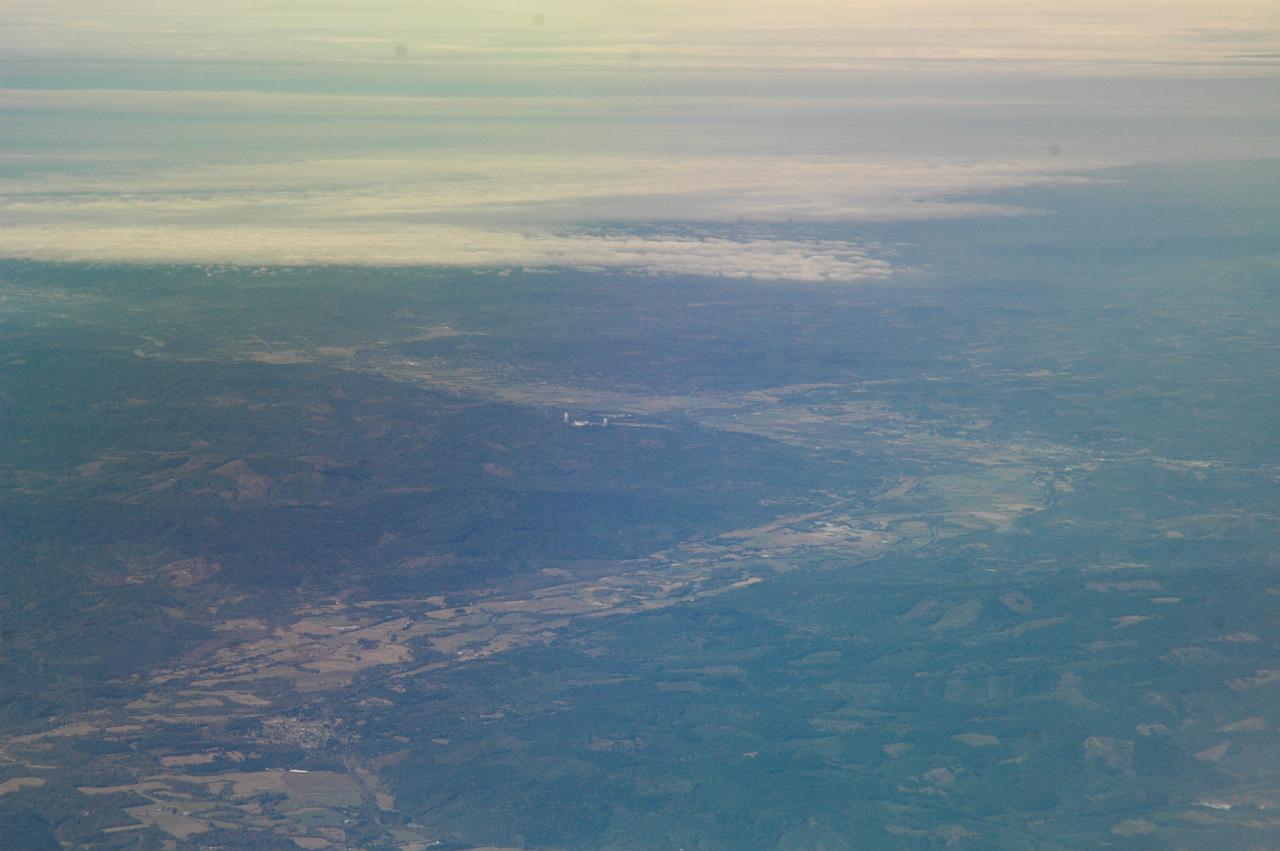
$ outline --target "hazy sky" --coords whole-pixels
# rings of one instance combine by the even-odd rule
[[[481,0],[224,0],[218,3],[186,4],[160,0],[6,0],[6,52],[16,57],[113,57],[348,62],[366,62],[396,58],[547,71],[559,64],[566,70],[642,65],[701,71],[712,69],[863,69],[886,62],[927,71],[940,62],[1005,63],[1027,67],[1057,66],[1078,73],[1100,73],[1174,63],[1232,69],[1274,64],[1280,14],[1275,3],[1262,0],[1019,0],[893,0],[889,2],[834,2],[830,0],[659,0],[485,3]],[[396,54],[394,42],[406,42],[409,49]]]
[[[1280,148],[1280,4],[1273,2],[664,2],[336,2],[265,0],[188,4],[157,0],[6,0],[1,12],[0,254],[38,258],[232,262],[333,262],[625,266],[647,271],[845,280],[888,274],[893,259],[857,237],[859,221],[941,216],[1012,215],[1022,211],[964,200],[964,194],[1010,186],[1086,179],[1098,166],[1144,160],[1265,156]],[[847,240],[775,236],[771,223],[847,222]]]

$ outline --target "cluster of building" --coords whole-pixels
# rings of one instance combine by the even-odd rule
[[[571,419],[569,412],[565,411],[563,415],[563,422],[567,425],[577,428],[586,427],[609,427],[609,417],[604,417],[598,422],[582,419]]]

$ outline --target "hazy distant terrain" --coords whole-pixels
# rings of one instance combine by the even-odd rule
[[[612,0],[360,0],[221,0],[3,0],[0,15],[0,849],[457,849],[1280,848],[1280,525],[1280,21],[1273,0]]]
[[[1016,188],[956,200],[1042,211],[1016,217],[777,225],[773,236],[802,244],[856,241],[891,259],[893,273],[850,282],[806,283],[546,268],[137,265],[3,261],[0,277],[0,848],[599,848],[1272,847],[1280,836],[1280,538],[1280,204],[1280,165],[1236,162],[1094,171],[1090,184]],[[749,241],[750,225],[702,224],[707,239]]]

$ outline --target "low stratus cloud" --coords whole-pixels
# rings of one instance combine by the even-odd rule
[[[0,181],[0,254],[40,259],[151,262],[427,264],[502,266],[624,267],[643,272],[845,282],[882,277],[891,270],[887,259],[855,241],[805,241],[771,238],[722,239],[696,233],[712,223],[743,229],[780,223],[882,221],[1022,213],[1020,207],[957,199],[953,196],[1033,184],[1075,182],[1083,178],[1048,174],[1041,165],[1022,163],[856,162],[828,158],[746,157],[713,158],[502,156],[435,151],[408,156],[158,168],[126,159],[81,170],[61,161],[54,168]],[[660,237],[636,235],[638,226],[665,233]]]
[[[1086,178],[1061,171],[1091,163],[911,157],[900,155],[707,153],[690,144],[683,150],[659,150],[662,136],[574,150],[525,138],[530,113],[588,137],[590,120],[609,105],[586,98],[435,98],[334,96],[231,92],[0,91],[0,105],[55,124],[64,116],[107,115],[131,138],[169,120],[188,133],[213,132],[219,115],[269,128],[271,117],[293,110],[302,128],[338,138],[335,147],[358,151],[367,142],[360,128],[396,117],[415,127],[426,119],[486,126],[489,145],[400,149],[378,155],[248,158],[242,150],[199,141],[172,159],[147,157],[147,139],[133,149],[57,155],[22,153],[8,156],[9,176],[0,178],[0,255],[40,259],[144,262],[416,264],[627,268],[641,272],[848,282],[883,277],[892,270],[885,254],[854,239],[807,241],[769,236],[778,224],[845,223],[853,234],[857,223],[1022,214],[1020,207],[968,197],[1020,186],[1079,182]],[[696,115],[699,129],[738,108],[761,109],[757,102],[727,106],[700,99],[647,97],[619,108],[639,113],[638,126],[652,134],[655,123]],[[862,108],[857,102],[780,103],[774,114],[802,118]],[[732,147],[727,140],[705,131],[699,139],[714,150]],[[748,239],[710,238],[711,233],[750,232]],[[330,116],[360,119],[334,131]]]

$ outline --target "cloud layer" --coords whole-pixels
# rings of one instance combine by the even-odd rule
[[[157,0],[7,0],[0,10],[0,52],[8,88],[0,91],[0,256],[145,262],[340,263],[620,267],[642,272],[852,281],[889,275],[891,257],[856,237],[864,222],[1024,214],[992,194],[1008,188],[1079,182],[1097,166],[1147,160],[1273,155],[1280,142],[1280,26],[1272,3],[1259,0],[1020,0],[717,1],[703,0],[556,1],[491,5],[467,0],[231,0],[213,5]],[[845,240],[803,241],[794,235],[817,223]]]
[[[164,168],[145,161],[20,160],[26,172],[0,181],[0,255],[41,259],[146,262],[420,264],[506,266],[624,267],[642,272],[845,282],[886,276],[891,269],[885,255],[857,241],[803,241],[769,236],[775,225],[811,222],[855,222],[1020,214],[1023,210],[1002,204],[957,200],[954,196],[1033,184],[1075,182],[1083,178],[1049,174],[1041,165],[1025,163],[861,162],[803,157],[640,158],[632,157],[479,156],[462,151],[423,151],[411,156],[258,162]],[[713,227],[752,234],[734,239],[717,238],[705,228]]]

